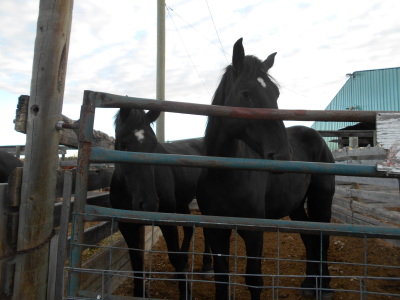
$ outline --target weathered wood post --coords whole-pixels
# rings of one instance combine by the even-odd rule
[[[349,147],[355,148],[358,147],[359,144],[358,137],[349,137]]]
[[[63,100],[68,53],[71,27],[73,0],[41,0],[40,5],[35,44],[30,97],[28,112],[25,158],[21,191],[21,201],[17,249],[19,254],[16,258],[16,270],[14,280],[13,299],[46,299],[48,275],[49,241],[52,235],[53,225],[53,216],[58,158],[58,148],[59,134],[56,129],[56,123],[60,120]]]

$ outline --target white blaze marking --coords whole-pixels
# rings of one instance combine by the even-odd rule
[[[264,88],[266,88],[266,84],[264,80],[262,79],[264,78],[258,77],[257,80]]]
[[[142,129],[138,130],[134,130],[134,134],[139,142],[140,143],[142,143],[144,140],[145,139],[144,134],[144,130]]]

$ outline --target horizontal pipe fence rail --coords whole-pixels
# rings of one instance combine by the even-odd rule
[[[274,172],[312,173],[349,175],[369,177],[381,177],[390,176],[383,172],[378,172],[375,166],[355,166],[318,163],[283,161],[274,161],[251,159],[237,159],[213,157],[190,156],[124,152],[91,147],[91,143],[93,139],[93,126],[96,107],[107,108],[130,108],[160,110],[170,112],[236,118],[315,121],[342,121],[375,122],[377,112],[371,111],[317,111],[295,110],[255,109],[232,107],[226,107],[166,101],[160,101],[122,96],[90,91],[85,91],[81,112],[79,132],[79,151],[77,171],[73,229],[72,233],[70,258],[68,296],[73,297],[79,295],[80,283],[80,270],[82,261],[83,237],[83,225],[85,221],[104,220],[136,222],[144,222],[150,224],[173,224],[202,227],[216,227],[220,226],[237,230],[241,226],[246,229],[285,232],[306,232],[316,234],[326,234],[359,236],[363,238],[372,237],[400,239],[400,228],[386,227],[359,226],[338,224],[312,223],[277,220],[269,220],[224,218],[209,216],[197,216],[140,212],[117,210],[86,205],[87,181],[90,162],[122,162],[214,168],[235,168]],[[361,287],[361,292],[368,293],[365,289]],[[366,275],[359,280],[365,279]]]
[[[321,136],[326,137],[373,137],[376,132],[376,130],[318,130]]]
[[[157,226],[162,225],[194,226],[199,227],[214,227],[217,223],[219,228],[232,229],[237,229],[261,231],[277,231],[295,233],[315,234],[343,236],[352,236],[376,238],[391,239],[400,239],[400,227],[367,226],[331,223],[289,221],[285,220],[261,219],[201,215],[190,215],[170,213],[159,213],[140,211],[131,211],[108,208],[91,205],[87,205],[85,211],[82,215],[85,221],[117,221],[139,223],[150,223]]]
[[[100,108],[130,108],[154,110],[160,110],[168,112],[199,115],[250,119],[290,120],[305,121],[343,121],[366,122],[375,122],[377,111],[359,111],[311,110],[295,110],[258,108],[254,109],[248,108],[198,104],[169,101],[164,100],[160,101],[150,99],[122,96],[105,93],[90,91],[85,91],[85,97],[88,97],[95,106]]]
[[[215,168],[226,168],[276,172],[307,173],[327,174],[350,175],[365,177],[388,177],[386,173],[376,171],[376,166],[349,165],[339,164],[303,162],[297,161],[287,161],[271,160],[255,159],[233,158],[202,156],[162,154],[109,150],[101,148],[92,148],[90,162],[104,162],[150,164],[171,165],[180,166]]]

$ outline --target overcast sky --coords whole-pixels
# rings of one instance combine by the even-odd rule
[[[224,67],[231,62],[232,46],[238,38],[243,37],[246,54],[253,54],[264,60],[271,52],[278,52],[272,74],[281,86],[280,108],[293,109],[324,109],[347,80],[346,74],[356,71],[396,67],[400,67],[400,0],[375,1],[371,0],[300,1],[222,0],[167,0],[166,29],[166,100],[209,104]],[[156,1],[110,0],[75,0],[64,101],[63,114],[73,119],[78,119],[84,89],[138,97],[154,98],[156,93]],[[30,93],[30,86],[39,1],[25,0],[0,0],[0,102],[1,106],[0,131],[0,145],[25,144],[25,136],[15,132],[13,123],[18,95]],[[166,114],[166,139],[171,140],[202,136],[205,128],[205,117],[190,116],[177,114]],[[114,136],[113,119],[116,109],[97,109],[95,128]]]

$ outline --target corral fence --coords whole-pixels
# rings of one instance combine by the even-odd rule
[[[8,183],[0,183],[0,212],[1,216],[0,225],[0,242],[1,246],[0,257],[0,299],[12,299],[14,284],[14,279],[18,274],[18,270],[15,269],[16,263],[15,259],[18,254],[17,247],[18,226],[21,192],[21,184],[23,168],[18,168],[10,175]],[[56,190],[54,204],[53,222],[54,232],[53,237],[50,242],[54,250],[50,261],[59,262],[59,273],[62,277],[65,260],[69,253],[69,241],[67,244],[67,239],[68,231],[62,232],[62,230],[68,230],[68,223],[72,220],[70,211],[74,208],[74,195],[76,174],[76,170],[68,170],[60,169],[57,171]],[[108,191],[106,189],[109,187],[113,170],[112,168],[95,168],[91,167],[88,173],[88,195],[85,203],[101,206],[109,207]],[[110,228],[111,224],[107,222],[100,222],[84,229],[85,241],[89,244],[96,244],[105,238],[109,236]],[[49,268],[50,272],[49,278],[55,278],[56,267],[54,266]],[[61,253],[56,249],[65,249],[66,253]],[[35,249],[30,249],[27,251],[35,251]]]
[[[305,233],[343,237],[349,236],[357,240],[361,259],[355,262],[342,257],[340,261],[328,261],[337,272],[331,272],[333,281],[341,282],[348,281],[352,283],[341,288],[340,284],[334,287],[335,291],[344,293],[349,300],[348,295],[355,295],[355,300],[370,297],[400,297],[400,291],[395,288],[387,288],[399,286],[399,262],[391,261],[387,264],[377,264],[370,261],[373,255],[368,252],[369,241],[376,238],[399,241],[400,237],[400,228],[396,226],[375,226],[297,222],[282,220],[269,220],[226,218],[196,215],[185,215],[124,211],[90,205],[86,205],[87,191],[87,179],[90,163],[122,162],[220,168],[236,168],[252,170],[307,173],[336,174],[340,176],[355,176],[363,178],[385,178],[398,176],[398,163],[392,154],[399,149],[393,146],[399,138],[396,132],[389,136],[385,135],[381,142],[386,150],[386,160],[378,165],[316,164],[305,162],[293,162],[173,155],[122,152],[91,147],[95,107],[125,107],[228,117],[258,119],[314,120],[331,121],[372,121],[377,119],[378,129],[387,127],[385,121],[393,122],[394,117],[396,126],[400,124],[398,115],[372,112],[336,111],[303,111],[235,108],[151,100],[120,96],[97,92],[85,91],[81,113],[79,133],[79,151],[70,257],[68,270],[68,299],[79,297],[94,299],[112,299],[116,281],[133,278],[130,271],[115,269],[115,258],[123,247],[114,244],[115,240],[111,238],[107,245],[98,246],[109,251],[102,265],[91,268],[82,266],[82,251],[88,244],[84,236],[84,223],[91,221],[110,221],[113,229],[116,221],[132,222],[149,224],[152,232],[157,225],[163,224],[191,226],[195,228],[204,227],[219,227],[235,229],[261,230],[277,234],[276,256],[264,258],[268,264],[275,264],[275,270],[263,274],[270,298],[278,298],[282,294],[287,297],[291,291],[299,289],[299,281],[303,274],[286,274],[283,270],[286,263],[304,263],[304,258],[294,258],[280,256],[280,242],[286,232]],[[172,271],[157,270],[155,257],[162,252],[152,247],[145,251],[149,258],[145,272],[147,290],[151,293],[153,286],[159,291],[158,282],[176,282]],[[239,276],[244,272],[236,269],[244,259],[236,233],[232,257],[235,268],[230,275],[231,299],[241,299],[240,290],[244,285]],[[201,251],[197,249],[193,248],[189,255],[193,259],[188,274],[192,288],[199,285],[208,290],[213,289],[213,282],[199,277],[201,273],[194,264]],[[95,275],[101,287],[97,289],[89,289],[87,277]],[[345,272],[348,266],[358,269],[357,273]],[[375,270],[388,270],[388,273],[376,273]],[[76,126],[65,125],[64,128],[71,128]],[[377,288],[379,284],[386,288]]]
[[[399,213],[390,209],[400,207],[398,183],[397,178],[374,178],[347,176],[337,176],[336,192],[332,209],[334,218],[348,224],[383,226],[398,226],[400,221]],[[109,207],[108,192],[98,190],[108,188],[112,172],[112,166],[101,164],[91,164],[88,180],[88,195],[86,203],[92,205]],[[333,153],[337,163],[348,164],[367,165],[374,166],[386,159],[386,151],[381,147],[368,147],[366,148],[347,148],[334,151]],[[86,249],[92,247],[109,236],[116,228],[115,223],[111,231],[110,222],[102,222],[100,223],[89,223],[85,229],[85,244],[84,251],[91,253]],[[1,189],[2,201],[8,209],[18,207],[18,190],[17,185],[20,169],[11,178],[7,195],[5,195],[6,187],[3,183]],[[121,272],[130,270],[130,264],[123,240],[119,239],[114,242],[116,247],[121,247],[120,251],[114,255],[110,267]],[[5,210],[5,222],[10,249],[15,248],[17,213]],[[86,269],[100,268],[104,263],[104,259],[107,255],[107,251],[105,250],[97,253],[81,265]],[[156,243],[160,234],[158,228],[147,227],[144,238],[145,250],[149,250],[152,243]],[[60,235],[61,209],[63,204],[59,201],[55,201],[54,212],[54,227],[57,232],[58,242],[67,236]],[[63,197],[63,185],[68,191],[68,184],[64,184],[66,178],[64,169],[57,172],[57,182],[56,197]],[[101,290],[101,281],[92,279],[97,277],[96,273],[84,279],[89,282],[85,284],[88,290]],[[13,272],[9,272],[6,276],[2,276],[2,282],[12,282]],[[113,279],[113,290],[124,281],[124,277]],[[68,167],[76,166],[76,161],[62,161],[60,165]],[[4,269],[10,270],[9,264],[13,265],[12,258],[4,262]],[[74,186],[76,172],[72,169],[72,197],[74,192]],[[15,146],[11,147],[2,147],[4,151],[8,150],[16,155]],[[399,246],[399,240],[387,240],[393,244]],[[66,243],[66,256],[68,257],[70,243]],[[72,211],[74,202],[72,199],[70,206]],[[20,147],[22,156],[24,148]],[[340,131],[341,135],[349,134]],[[64,261],[60,256],[57,260]],[[63,199],[68,200],[65,194]]]
[[[0,149],[14,155],[15,157],[19,158],[22,156],[20,155],[25,155],[25,146],[23,145],[10,145],[8,146],[0,146]],[[61,161],[66,160],[68,160],[68,158],[66,158],[67,150],[69,150],[74,149],[74,148],[61,145],[60,147],[59,145],[58,154],[60,155],[60,159]]]
[[[351,224],[381,226],[400,226],[400,205],[399,182],[398,178],[372,178],[349,176],[336,176],[336,189],[333,204],[333,217],[344,223]],[[379,146],[375,147],[355,148],[350,147],[333,151],[336,164],[355,165],[364,165],[375,166],[383,162],[386,158],[387,154],[386,150]],[[400,246],[400,242],[392,240],[391,243]]]

